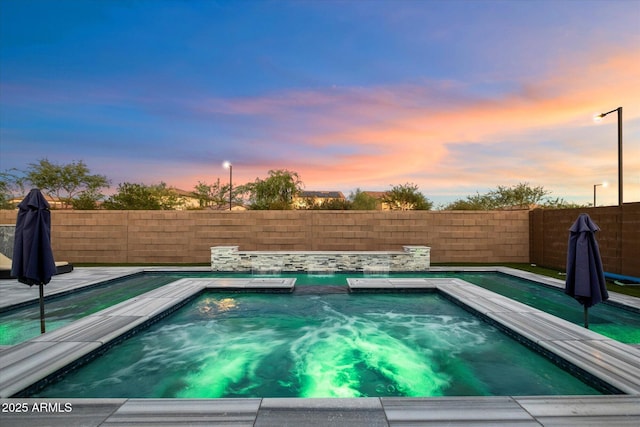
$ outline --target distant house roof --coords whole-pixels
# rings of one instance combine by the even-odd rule
[[[533,210],[541,207],[541,206],[535,203],[530,203],[532,204],[524,204],[508,206],[502,207],[497,210]]]
[[[64,202],[57,197],[53,197],[43,192],[44,199],[49,203],[51,209],[58,209],[64,207]],[[20,197],[15,197],[7,201],[17,209],[18,204],[19,204],[24,200],[26,196],[18,196]]]
[[[220,211],[228,211],[229,209],[229,205],[227,204],[222,204],[224,205],[214,206],[210,206],[205,209]],[[243,204],[234,202],[233,201],[231,210],[236,211],[243,211],[247,210],[247,207]]]
[[[338,199],[346,199],[343,193],[339,191],[302,191],[298,197],[305,198],[313,198]]]
[[[178,195],[184,197],[196,198],[196,196],[193,191],[188,191],[180,189],[174,187],[170,187],[169,189],[174,192]]]
[[[364,191],[362,192],[376,199],[381,199],[389,192],[385,191]]]

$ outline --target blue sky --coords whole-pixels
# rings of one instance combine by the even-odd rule
[[[190,190],[200,181],[210,183],[229,178],[221,163],[232,161],[235,184],[266,177],[270,168],[298,171],[308,190],[384,190],[395,184],[415,183],[436,205],[501,186],[526,182],[552,191],[552,196],[582,203],[592,202],[593,184],[608,180],[609,186],[598,190],[598,204],[617,204],[617,143],[615,114],[594,125],[593,114],[624,106],[625,202],[640,201],[640,0],[584,1],[472,1],[381,1],[195,1],[1,0],[0,11],[0,170],[22,169],[44,157],[60,164],[82,159],[92,171],[110,177],[114,190],[120,182],[160,183]]]

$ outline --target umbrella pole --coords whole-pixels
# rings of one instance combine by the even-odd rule
[[[589,329],[588,316],[588,308],[585,304],[584,309],[584,327],[588,329]]]
[[[40,322],[41,334],[45,334],[45,324],[44,303],[44,286],[41,282],[39,285],[40,303]]]

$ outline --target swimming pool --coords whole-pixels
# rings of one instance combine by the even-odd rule
[[[296,287],[327,285],[345,286],[348,277],[392,277],[459,278],[549,313],[578,325],[583,325],[583,310],[581,305],[558,289],[553,289],[536,282],[511,275],[494,272],[441,272],[368,275],[353,273],[319,274],[281,274],[282,277],[296,278]],[[118,280],[108,284],[95,287],[46,301],[47,331],[52,331],[71,322],[170,282],[186,277],[275,277],[271,275],[251,275],[234,273],[188,272],[147,272]],[[590,309],[590,329],[624,343],[640,344],[640,312],[621,308],[610,304],[600,304]],[[0,345],[12,345],[40,335],[38,306],[36,302],[28,306],[0,313]]]
[[[333,287],[318,286],[298,294],[204,293],[176,312],[110,349],[106,353],[31,396],[63,398],[85,397],[192,398],[301,397],[342,397],[401,396],[411,397],[519,395],[577,395],[600,394],[594,387],[586,384],[551,362],[437,293],[403,293],[350,294]]]
[[[143,273],[101,284],[52,298],[47,298],[45,304],[46,330],[50,332],[79,319],[126,300],[132,298],[176,280],[175,276],[159,274]],[[40,318],[39,305],[36,301],[17,308],[0,312],[0,345],[12,345],[22,342],[40,335]]]
[[[99,356],[110,348],[153,324],[203,292],[210,290],[221,291],[244,290],[291,292],[295,278],[236,278],[184,278],[81,319],[57,330],[0,351],[0,397],[31,396],[56,379],[63,377],[72,370]],[[532,308],[459,279],[447,278],[410,278],[359,278],[350,280],[349,287],[353,292],[361,292],[367,289],[414,292],[435,292],[483,319],[511,336],[541,352],[591,384],[597,384],[599,389],[614,393],[640,394],[640,351],[631,347]],[[318,286],[296,286],[296,298],[306,292],[317,293]],[[346,292],[345,287],[327,285],[328,290]],[[410,299],[414,294],[405,294]]]
[[[466,273],[461,278],[496,293],[531,306],[580,326],[584,323],[583,306],[574,299],[564,293],[563,289],[546,286],[540,283],[506,274],[496,273],[479,273],[474,274]],[[602,303],[589,308],[589,329],[621,342],[629,344],[640,344],[640,311],[630,308],[625,308],[609,303]]]

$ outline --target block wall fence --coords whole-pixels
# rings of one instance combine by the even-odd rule
[[[238,246],[241,251],[275,250],[282,251],[401,251],[404,245],[430,246],[432,263],[453,262],[529,262],[529,211],[264,211],[53,211],[52,213],[52,242],[55,259],[75,263],[209,263],[212,246]],[[0,224],[15,224],[17,211],[0,211]]]
[[[640,277],[640,203],[628,203],[621,207],[520,211],[278,211],[52,211],[52,243],[56,259],[79,263],[209,263],[211,246],[238,246],[241,251],[265,250],[298,251],[398,251],[405,245],[423,245],[431,247],[431,263],[456,262],[528,262],[561,270],[565,268],[569,228],[581,212],[588,213],[601,229],[597,236],[605,270],[614,273]],[[0,210],[0,224],[15,225],[17,211]]]
[[[530,212],[530,231],[531,241],[530,252],[531,262],[539,265],[562,270],[566,269],[566,261],[568,242],[568,230],[578,217],[580,213],[587,213],[601,230],[595,235],[600,249],[604,270],[608,272],[636,277],[640,277],[640,203],[628,203],[620,207],[616,206],[581,209],[574,209],[534,210]]]

